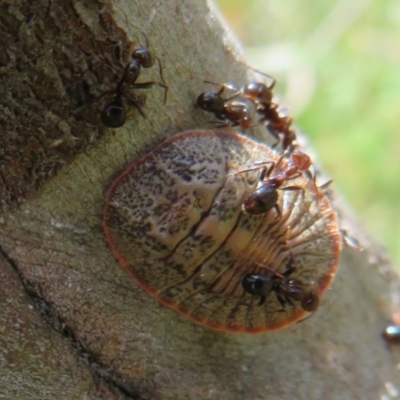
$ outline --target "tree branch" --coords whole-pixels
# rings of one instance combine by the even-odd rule
[[[160,304],[137,286],[115,260],[106,243],[102,228],[105,193],[124,167],[169,136],[184,130],[207,127],[208,116],[192,107],[197,95],[205,90],[203,80],[243,84],[246,80],[247,69],[236,61],[229,47],[237,49],[205,2],[195,1],[144,2],[56,1],[37,5],[4,1],[0,1],[0,67],[1,87],[0,127],[3,140],[0,180],[3,211],[0,220],[1,253],[0,268],[3,279],[2,304],[0,320],[3,353],[0,358],[2,394],[6,398],[57,398],[61,392],[64,398],[199,399],[357,399],[378,398],[386,393],[388,383],[399,385],[396,356],[381,339],[380,333],[391,310],[390,295],[398,291],[398,279],[390,271],[382,251],[345,217],[345,207],[334,200],[346,228],[359,238],[367,250],[360,254],[346,248],[343,252],[340,269],[330,291],[316,314],[305,322],[277,332],[258,335],[239,335],[216,332],[195,324]],[[147,116],[143,119],[134,109],[123,128],[112,130],[101,125],[100,115],[120,80],[131,51],[144,43],[141,31],[144,27],[152,50],[162,63],[164,76],[169,88],[167,104],[163,106],[163,91],[157,87],[144,91],[139,99]],[[160,80],[156,66],[142,71],[139,81]],[[152,22],[146,25],[153,7],[157,11]]]

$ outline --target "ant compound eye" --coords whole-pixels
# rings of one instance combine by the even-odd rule
[[[210,92],[205,92],[199,95],[197,99],[197,106],[206,111],[214,112],[218,112],[223,110],[224,106],[224,100],[219,94],[215,92],[209,91]]]
[[[101,114],[101,122],[106,126],[110,128],[117,128],[121,127],[125,124],[127,116],[125,107],[123,103],[118,101],[113,101],[106,106]]]
[[[307,313],[300,301],[315,303],[306,294],[313,290],[320,296],[328,289],[335,274],[342,242],[336,214],[332,209],[328,199],[311,180],[300,174],[295,181],[303,190],[280,191],[277,202],[281,214],[271,211],[257,215],[251,215],[242,209],[243,202],[258,188],[260,168],[245,168],[261,160],[276,164],[281,157],[270,148],[236,133],[217,130],[182,132],[171,137],[131,164],[114,182],[106,195],[103,225],[106,239],[113,256],[146,292],[162,303],[195,322],[215,330],[254,333],[276,330],[302,319]],[[316,282],[312,288],[307,287],[303,282]],[[284,308],[288,298],[294,304]],[[299,295],[291,293],[295,290],[301,291]],[[293,258],[296,268],[290,267]],[[285,160],[280,164],[285,168]]]

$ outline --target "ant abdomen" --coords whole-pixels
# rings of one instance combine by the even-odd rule
[[[119,99],[115,99],[107,105],[104,109],[101,114],[101,122],[106,126],[112,128],[118,128],[124,125],[126,121],[127,116],[126,109],[123,103]]]
[[[262,214],[267,212],[276,206],[277,206],[278,196],[277,189],[268,185],[263,185],[254,191],[244,202],[242,206],[243,210],[249,214],[256,215]]]

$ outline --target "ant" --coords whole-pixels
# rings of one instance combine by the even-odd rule
[[[304,193],[304,189],[299,186],[294,186],[280,187],[287,181],[292,180],[298,177],[303,173],[309,174],[308,170],[311,165],[311,160],[309,156],[296,148],[290,155],[289,161],[285,169],[271,176],[272,171],[278,168],[285,154],[280,157],[277,162],[266,162],[262,164],[271,164],[268,168],[264,166],[261,171],[259,178],[259,183],[256,189],[244,202],[242,206],[243,210],[248,213],[254,215],[262,214],[267,212],[274,207],[279,216],[281,214],[279,206],[277,203],[278,199],[278,194],[277,190],[302,190]],[[244,172],[252,170],[260,166],[247,170],[238,172]]]
[[[113,100],[106,105],[101,114],[101,122],[106,126],[112,128],[119,128],[126,122],[127,114],[123,98],[124,98],[139,111],[143,118],[147,117],[138,103],[132,99],[128,99],[128,94],[130,89],[147,89],[157,85],[164,89],[164,104],[166,103],[168,87],[165,83],[162,71],[162,67],[159,58],[155,57],[157,59],[159,66],[159,72],[162,79],[163,83],[155,81],[136,83],[141,71],[141,67],[145,68],[149,68],[153,66],[155,62],[153,57],[149,49],[149,44],[146,36],[144,35],[146,42],[146,46],[135,49],[132,54],[131,60],[125,68],[122,79],[121,79],[116,88]]]
[[[294,307],[293,301],[300,302],[301,308],[308,312],[315,312],[319,305],[319,295],[313,290],[305,290],[302,282],[296,279],[290,279],[290,275],[297,269],[294,265],[281,274],[272,270],[273,274],[272,275],[260,274],[246,274],[242,279],[242,287],[245,292],[255,296],[260,296],[259,306],[262,306],[265,302],[266,298],[271,292],[275,293],[276,298],[282,307],[282,311],[286,309],[287,305]]]
[[[197,106],[206,111],[211,112],[220,120],[230,123],[234,126],[240,126],[241,129],[246,130],[256,125],[266,122],[266,127],[271,134],[277,141],[274,147],[282,143],[282,151],[292,150],[294,146],[293,142],[297,139],[296,132],[291,128],[292,118],[287,116],[281,116],[279,109],[279,105],[273,102],[273,89],[276,83],[275,78],[260,71],[256,70],[255,71],[273,80],[269,85],[261,82],[252,81],[243,86],[239,91],[224,84],[219,84],[207,81],[204,81],[221,87],[218,92],[212,91],[208,91],[199,95],[196,102]],[[227,87],[236,91],[230,98],[223,98],[223,92]],[[254,114],[258,115],[261,118],[254,124]],[[282,141],[279,135],[283,135]]]
[[[256,112],[256,105],[252,99],[243,97],[240,96],[240,92],[233,88],[227,85],[204,81],[206,83],[212,84],[220,87],[219,92],[211,91],[203,92],[197,97],[196,106],[206,111],[213,113],[216,118],[224,122],[221,127],[225,126],[229,124],[233,126],[239,126],[242,130],[246,130],[255,125],[254,120]],[[236,91],[231,97],[227,98],[222,97],[226,88]]]
[[[253,101],[257,106],[257,112],[261,117],[259,123],[267,122],[266,127],[274,138],[277,139],[277,143],[273,146],[275,147],[282,141],[282,150],[284,151],[293,149],[293,142],[297,139],[295,131],[290,128],[292,123],[292,118],[287,116],[281,116],[279,112],[279,105],[273,102],[273,91],[276,81],[273,77],[256,70],[255,71],[273,80],[269,85],[261,82],[252,81],[245,85],[240,91],[243,96]],[[284,135],[281,141],[279,134]]]

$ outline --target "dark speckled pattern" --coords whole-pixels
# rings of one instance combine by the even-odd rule
[[[269,148],[237,134],[219,131],[192,131],[179,134],[169,139],[130,166],[114,183],[108,193],[104,218],[104,228],[108,242],[117,259],[146,291],[163,303],[197,322],[217,330],[254,333],[278,329],[304,317],[305,313],[298,305],[283,312],[274,295],[269,296],[263,306],[258,306],[259,298],[245,293],[240,285],[243,274],[263,271],[263,265],[284,272],[292,253],[299,268],[291,276],[312,287],[320,295],[327,289],[336,271],[341,244],[336,213],[331,209],[328,199],[321,193],[317,193],[313,182],[303,176],[289,183],[303,187],[306,191],[279,192],[279,203],[283,217],[278,217],[275,210],[262,215],[250,215],[242,211],[242,203],[256,187],[260,170],[241,173],[237,172],[260,160],[276,160],[279,156]]]

